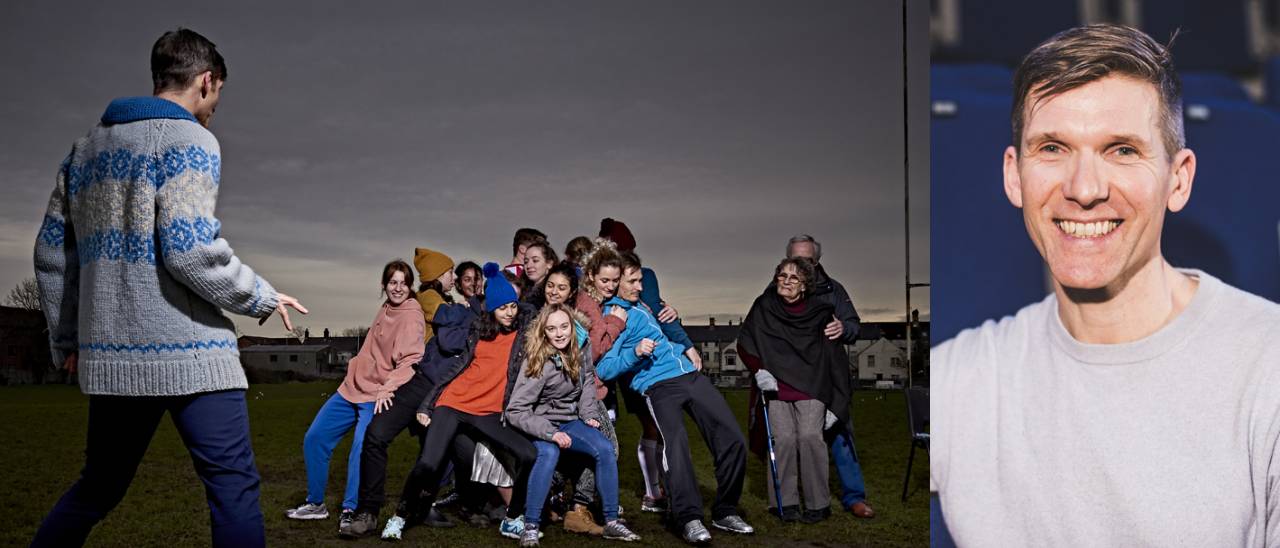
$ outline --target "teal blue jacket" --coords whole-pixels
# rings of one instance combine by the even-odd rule
[[[696,371],[695,366],[684,353],[690,347],[670,340],[648,306],[642,303],[632,303],[614,296],[603,304],[603,313],[607,315],[613,306],[621,307],[628,312],[625,328],[611,347],[596,365],[597,375],[603,380],[611,380],[625,373],[635,371],[630,387],[643,394],[656,383]],[[634,349],[645,338],[653,340],[656,346],[651,356],[637,357]]]

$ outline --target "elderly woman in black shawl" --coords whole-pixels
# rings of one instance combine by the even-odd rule
[[[774,282],[755,301],[742,325],[738,344],[740,356],[756,378],[751,400],[753,440],[763,439],[756,398],[767,395],[769,417],[773,432],[782,504],[780,515],[785,521],[819,522],[830,515],[829,475],[827,446],[823,436],[824,430],[848,420],[851,384],[847,355],[841,343],[826,338],[824,329],[835,313],[831,304],[808,298],[808,286],[814,279],[814,267],[807,258],[787,258],[776,267]],[[766,481],[769,502],[775,501],[774,481]],[[800,488],[802,484],[805,510],[800,510]]]

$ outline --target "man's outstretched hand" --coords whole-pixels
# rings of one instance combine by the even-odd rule
[[[275,313],[278,313],[281,317],[286,331],[292,331],[293,327],[286,307],[291,307],[303,314],[307,314],[308,311],[297,299],[282,293],[277,293],[278,303]],[[259,325],[263,325],[271,316],[267,316],[259,320]]]

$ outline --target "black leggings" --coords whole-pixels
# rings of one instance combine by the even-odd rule
[[[523,515],[529,474],[538,453],[528,438],[503,424],[500,413],[476,416],[447,407],[438,407],[433,414],[419,458],[406,483],[406,492],[416,494],[420,492],[424,495],[414,502],[413,510],[420,513],[426,511],[434,501],[445,459],[449,456],[456,437],[464,433],[476,442],[485,441],[499,462],[513,479],[513,492],[510,505],[507,510],[507,518],[514,518]]]
[[[425,443],[426,436],[417,425],[415,417],[418,406],[432,388],[430,380],[419,372],[407,383],[398,388],[394,393],[392,407],[375,415],[366,429],[360,463],[360,483],[356,510],[377,515],[385,502],[385,489],[388,447],[393,440],[408,427],[419,437],[420,445]],[[475,491],[464,487],[470,480],[474,442],[466,437],[459,437],[454,444],[456,450],[453,460],[455,468],[456,488],[460,492]],[[417,493],[411,490],[411,482],[407,480],[401,498],[398,514],[409,500],[417,499]]]

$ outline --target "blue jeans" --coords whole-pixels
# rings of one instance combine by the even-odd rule
[[[85,463],[78,480],[60,499],[41,525],[31,546],[82,546],[91,530],[123,499],[162,417],[167,411],[190,454],[197,474],[204,485],[211,518],[212,542],[213,546],[244,547],[265,546],[263,518],[259,505],[260,482],[251,446],[245,390],[229,390],[183,396],[161,397],[90,396]]]
[[[955,548],[955,543],[951,536],[947,527],[943,510],[941,506],[939,497],[937,493],[931,493],[930,500],[930,544],[931,548]]]
[[[831,455],[836,467],[842,488],[841,502],[843,507],[847,509],[850,505],[866,500],[864,477],[853,445],[851,428],[846,428],[836,434],[831,444]]]
[[[323,504],[331,456],[338,442],[354,427],[355,433],[348,458],[346,486],[342,508],[352,510],[356,509],[359,486],[360,457],[366,429],[374,414],[374,402],[352,403],[339,394],[335,392],[320,409],[304,437],[303,447],[308,479],[307,503]]]
[[[618,519],[618,483],[617,458],[611,442],[599,431],[577,419],[560,425],[559,431],[568,434],[572,441],[568,451],[584,454],[595,460],[596,488],[600,494],[606,523]],[[547,497],[553,474],[559,459],[561,449],[556,443],[536,439],[533,443],[537,451],[537,457],[529,477],[526,503],[525,524],[536,527],[539,523],[544,502]]]

